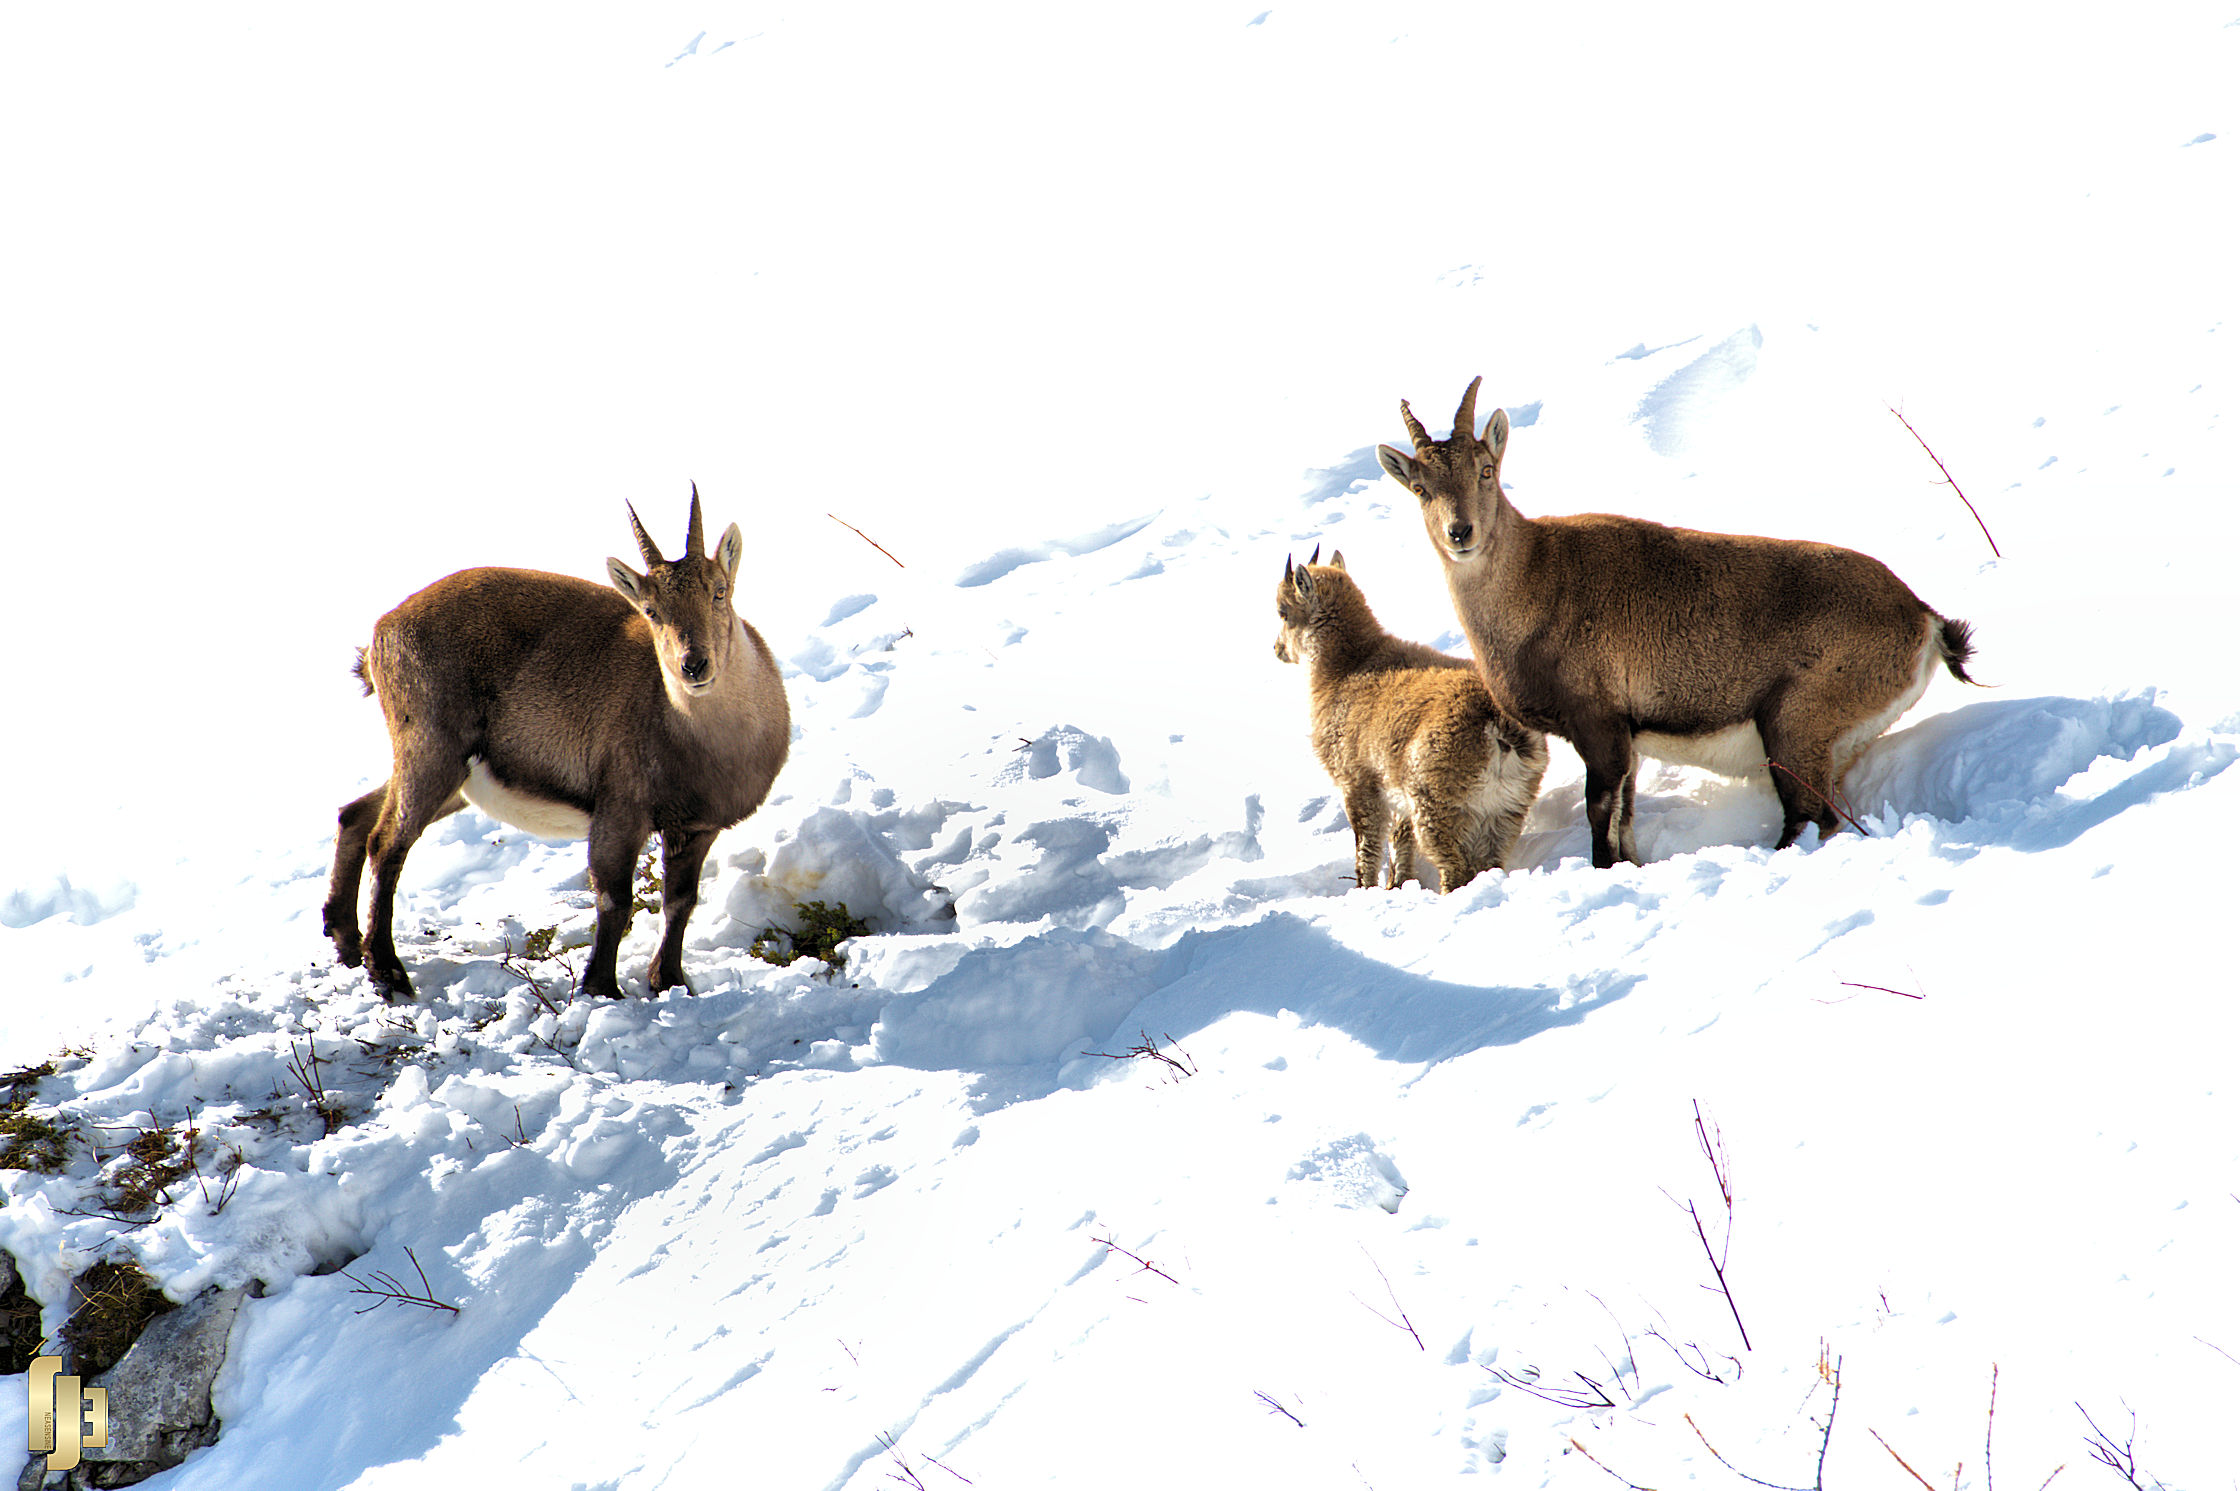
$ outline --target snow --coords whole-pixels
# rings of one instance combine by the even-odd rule
[[[2128,16],[1942,7],[1588,15],[1425,0],[1393,8],[656,6],[591,20],[496,8],[349,21],[301,12],[10,12],[0,82],[18,216],[0,462],[11,503],[0,892],[0,1066],[57,1060],[34,1100],[87,1135],[63,1175],[0,1172],[0,1236],[57,1329],[71,1276],[129,1254],[174,1294],[252,1284],[216,1394],[225,1434],[156,1486],[659,1485],[1294,1486],[1812,1484],[1841,1361],[1824,1485],[2068,1485],[2108,1484],[2085,1414],[2172,1491],[2240,1487],[2227,1425],[2240,1392],[2240,1144],[2225,843],[2240,827],[2235,498],[2230,14],[2187,2]],[[1512,867],[1449,896],[1353,889],[1345,818],[1307,743],[1304,679],[1270,655],[1283,560],[1337,544],[1390,630],[1465,651],[1413,504],[1374,464],[1405,396],[1435,432],[1475,374],[1514,417],[1505,473],[1526,513],[1596,511],[1857,546],[1976,631],[1978,690],[1941,675],[1846,783],[1865,830],[1779,852],[1771,788],[1652,764],[1640,779],[1640,866],[1589,868],[1578,759],[1561,743]],[[334,811],[386,770],[379,714],[347,672],[376,615],[445,571],[494,562],[593,576],[627,547],[622,498],[673,546],[695,480],[711,521],[748,532],[740,608],[781,658],[798,734],[771,801],[711,853],[685,952],[697,993],[645,994],[657,918],[633,927],[619,1004],[571,996],[594,914],[581,854],[460,813],[415,848],[396,924],[421,1000],[391,1007],[318,934]],[[102,1170],[140,1129],[194,1123],[201,1167],[151,1222],[107,1216]],[[800,901],[842,902],[871,925],[836,970],[751,953]],[[418,1264],[454,1316],[352,1292]],[[1983,515],[1985,536],[1893,410],[1917,427]]]

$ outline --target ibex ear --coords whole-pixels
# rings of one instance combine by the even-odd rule
[[[612,585],[634,605],[642,610],[644,606],[645,577],[633,571],[618,559],[610,557],[607,561],[608,571]]]
[[[714,559],[725,575],[727,583],[735,582],[737,570],[743,553],[743,537],[739,527],[735,522],[729,525],[719,541]]]
[[[1310,569],[1306,566],[1300,566],[1293,573],[1293,584],[1297,594],[1304,600],[1311,600],[1315,593],[1315,582]]]
[[[1334,549],[1328,564],[1341,571],[1346,571],[1346,565],[1341,551]]]
[[[1418,467],[1413,458],[1388,445],[1378,445],[1377,458],[1383,470],[1402,485],[1412,487],[1418,484]]]
[[[1483,436],[1483,442],[1497,464],[1503,455],[1510,431],[1510,421],[1506,409],[1497,407]]]

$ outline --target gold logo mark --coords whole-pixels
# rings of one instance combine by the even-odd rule
[[[82,1448],[105,1448],[108,1441],[108,1394],[102,1387],[82,1388],[80,1376],[60,1374],[62,1359],[51,1356],[35,1357],[28,1375],[30,1454],[48,1456],[46,1469],[54,1472],[78,1467]],[[58,1428],[68,1432],[58,1435]]]

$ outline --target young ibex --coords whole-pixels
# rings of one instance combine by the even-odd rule
[[[786,695],[769,647],[733,611],[732,594],[744,544],[734,523],[708,558],[695,486],[684,556],[667,562],[630,509],[647,574],[608,559],[612,590],[575,577],[490,567],[458,572],[417,593],[380,619],[356,669],[368,692],[378,695],[390,733],[395,770],[388,782],[343,807],[324,923],[345,966],[361,960],[357,899],[362,866],[370,859],[375,875],[363,966],[391,998],[411,997],[412,985],[391,938],[393,902],[405,857],[428,825],[468,804],[544,838],[586,838],[598,921],[583,987],[591,994],[618,998],[617,952],[632,917],[634,863],[652,832],[662,834],[665,934],[650,969],[651,990],[685,985],[681,948],[704,860],[716,835],[760,806],[788,753],[790,725]]]
[[[1602,513],[1527,519],[1504,497],[1499,470],[1510,427],[1505,410],[1496,409],[1482,437],[1475,433],[1476,378],[1463,395],[1451,437],[1435,442],[1402,401],[1414,455],[1380,445],[1382,469],[1414,492],[1486,687],[1519,720],[1571,740],[1586,764],[1585,798],[1595,867],[1637,860],[1633,831],[1635,751],[1740,777],[1768,770],[1784,813],[1778,848],[1792,844],[1809,821],[1832,833],[1839,783],[1862,750],[1923,694],[1939,662],[1964,683],[1971,649],[1968,624],[1935,613],[1880,562],[1851,550],[1819,543],[1685,530]]]
[[[1306,566],[1287,565],[1277,596],[1280,629],[1274,646],[1277,658],[1308,665],[1313,749],[1340,790],[1355,839],[1357,884],[1376,886],[1388,834],[1393,846],[1387,888],[1417,876],[1413,855],[1419,845],[1437,869],[1440,892],[1453,892],[1486,868],[1504,868],[1548,763],[1544,737],[1519,725],[1496,708],[1468,662],[1389,634],[1379,625],[1337,551],[1327,565],[1319,564],[1319,545]]]

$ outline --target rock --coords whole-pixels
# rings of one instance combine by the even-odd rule
[[[191,1451],[215,1442],[220,1430],[211,1402],[211,1386],[226,1357],[231,1330],[247,1290],[210,1290],[177,1309],[154,1318],[120,1361],[89,1384],[105,1388],[109,1394],[108,1445],[83,1450],[82,1485],[102,1487],[130,1485],[183,1462]]]

